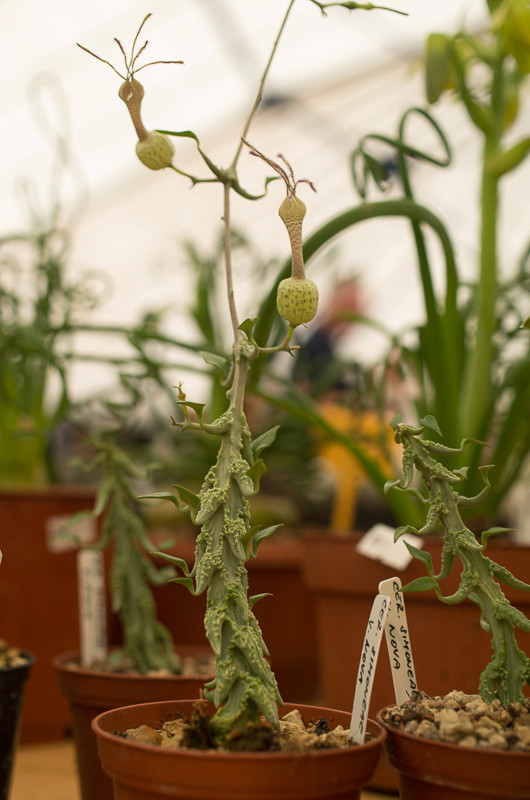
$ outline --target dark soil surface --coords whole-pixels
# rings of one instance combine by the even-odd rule
[[[234,751],[268,751],[272,750],[299,751],[350,746],[349,732],[339,725],[331,730],[324,718],[313,719],[306,727],[299,711],[295,710],[285,715],[280,722],[280,733],[271,724],[262,718],[244,730],[232,732],[228,740],[223,743],[222,749]],[[126,731],[124,735],[135,741],[174,749],[209,749],[218,748],[211,732],[207,701],[198,701],[190,719],[180,718],[165,722],[156,728],[145,725]]]
[[[173,673],[168,670],[153,670],[145,674],[157,676],[176,674],[186,676],[203,676],[207,678],[215,674],[215,657],[209,653],[188,655],[181,655],[177,652],[176,656],[178,665],[178,671]],[[89,668],[95,671],[116,674],[140,674],[131,658],[120,650],[113,650],[106,659],[92,663]],[[71,662],[70,667],[81,669],[79,662]]]

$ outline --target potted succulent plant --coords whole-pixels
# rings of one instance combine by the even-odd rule
[[[518,133],[515,124],[529,69],[518,41],[528,12],[523,3],[490,3],[490,28],[479,36],[461,30],[453,36],[433,34],[427,41],[425,72],[427,100],[434,104],[447,94],[458,101],[477,133],[481,148],[476,278],[465,279],[458,250],[441,216],[420,203],[414,188],[414,165],[421,161],[442,168],[453,162],[450,140],[429,108],[412,108],[403,115],[396,135],[365,135],[352,155],[352,174],[364,202],[325,224],[305,242],[306,263],[332,238],[368,219],[403,218],[412,231],[424,301],[424,322],[401,335],[388,330],[390,346],[374,401],[383,396],[382,413],[391,417],[401,405],[404,417],[434,415],[450,442],[471,435],[469,476],[463,491],[477,493],[477,466],[486,459],[496,464],[489,493],[478,507],[462,510],[471,527],[505,524],[510,508],[510,493],[520,480],[530,451],[529,402],[530,347],[519,327],[527,315],[528,263],[526,246],[516,267],[509,273],[504,264],[499,213],[503,189],[530,152],[528,138]],[[363,619],[371,601],[372,585],[392,575],[392,569],[357,552],[359,534],[348,537],[318,536],[306,541],[307,579],[315,592],[322,683],[326,702],[342,705],[352,700],[341,673],[356,640],[341,643],[340,657],[327,658],[330,640],[335,638],[334,621],[346,614],[352,619]],[[442,691],[471,682],[486,645],[474,622],[473,605],[466,601],[461,608],[462,637],[473,642],[467,662],[449,663],[434,647],[422,649],[417,655],[430,690]],[[388,474],[361,443],[323,419],[311,397],[304,398],[299,387],[290,387],[279,400],[269,392],[269,398],[310,421],[358,457],[372,483],[383,493]],[[528,563],[530,547],[507,534],[492,543],[498,561],[509,569]],[[388,494],[395,525],[406,523],[420,525],[421,507],[416,498]],[[412,627],[418,629],[424,616],[427,632],[433,624],[432,614],[440,615],[440,625],[449,613],[444,607],[434,611],[434,601],[414,594],[409,603]],[[411,138],[415,120],[429,130],[437,145],[426,151]],[[372,709],[380,705],[391,676],[384,663],[377,676]],[[371,182],[383,189],[394,187],[392,199],[372,199]],[[440,537],[429,537],[424,545],[436,560],[442,548]],[[412,562],[401,576],[406,583],[418,577],[418,565]],[[452,467],[463,466],[461,453],[453,454]],[[443,265],[442,294],[435,265]],[[386,161],[398,166],[393,180]],[[391,463],[396,456],[387,448]]]
[[[67,698],[71,715],[82,800],[113,799],[112,781],[102,772],[97,753],[96,738],[91,729],[92,720],[98,714],[118,706],[197,696],[206,678],[213,674],[213,660],[208,647],[174,642],[170,632],[159,620],[152,588],[166,582],[175,573],[172,567],[157,568],[150,557],[155,545],[150,539],[136,499],[137,484],[146,478],[117,440],[123,429],[124,408],[119,409],[114,405],[114,415],[122,423],[92,437],[93,460],[84,468],[97,475],[98,489],[93,514],[101,523],[101,536],[96,543],[82,547],[81,553],[107,554],[108,582],[103,579],[104,568],[103,557],[78,569],[101,573],[101,593],[107,582],[111,598],[111,611],[120,621],[122,644],[107,648],[106,614],[97,605],[106,605],[104,592],[98,604],[96,587],[88,608],[93,628],[81,633],[82,649],[59,654],[53,660],[62,693]],[[90,585],[86,589],[81,583],[80,592],[90,591]]]
[[[403,218],[412,232],[424,305],[424,323],[397,333],[370,319],[363,319],[389,338],[389,350],[373,390],[364,385],[364,402],[386,413],[409,404],[420,418],[429,412],[437,418],[445,436],[460,441],[464,432],[479,442],[470,449],[470,467],[476,467],[486,459],[486,443],[496,467],[489,495],[476,511],[490,523],[507,513],[506,502],[530,451],[530,425],[528,420],[530,347],[518,329],[528,313],[528,243],[524,240],[518,262],[508,272],[502,247],[501,207],[504,187],[530,154],[530,140],[516,130],[527,82],[528,64],[521,42],[528,24],[528,8],[518,0],[489,0],[490,22],[488,30],[475,35],[463,30],[453,35],[432,33],[427,39],[425,57],[425,94],[430,107],[448,97],[460,103],[480,146],[477,162],[480,184],[477,188],[478,224],[476,277],[466,278],[457,241],[458,231],[451,235],[441,214],[421,204],[414,187],[414,166],[420,162],[447,169],[454,163],[451,140],[429,108],[412,107],[400,119],[396,135],[371,133],[363,136],[351,156],[351,175],[362,203],[331,219],[308,238],[303,246],[307,265],[332,239],[369,219]],[[276,398],[272,390],[267,396],[333,436],[333,426],[318,413],[318,407],[292,383]],[[382,496],[388,475],[366,448],[337,429],[334,437],[355,455]],[[419,515],[410,498],[388,498],[389,506],[398,524]],[[422,148],[412,138],[421,125],[432,146]],[[393,191],[391,199],[374,200],[373,190]],[[443,268],[443,293],[438,288],[438,267]],[[477,489],[476,476],[469,487],[470,492]],[[262,327],[272,324],[264,313]]]
[[[158,378],[163,366],[151,354],[154,341],[159,338],[158,315],[150,311],[139,323],[128,327],[91,323],[91,312],[102,303],[107,279],[95,270],[78,270],[70,258],[71,233],[62,196],[63,170],[68,170],[69,146],[61,140],[58,158],[62,168],[53,173],[52,194],[42,212],[28,201],[29,226],[0,238],[0,512],[2,523],[4,562],[2,571],[0,625],[3,639],[31,650],[37,659],[27,691],[21,735],[23,743],[64,737],[70,722],[69,709],[58,688],[52,659],[57,653],[75,648],[79,640],[75,545],[59,534],[67,519],[94,506],[96,492],[93,475],[89,481],[86,470],[73,467],[73,457],[89,460],[93,453],[87,419],[94,428],[94,414],[85,413],[93,399],[72,391],[72,364],[97,362],[106,365],[109,382],[116,383],[119,370],[136,374],[152,395],[155,382],[167,392],[166,382]],[[86,515],[80,522],[76,534],[84,543],[97,540],[97,517]],[[98,344],[102,333],[127,346],[129,353],[103,351]],[[23,571],[35,590],[30,594],[20,576]],[[49,628],[49,616],[61,617],[61,625]],[[122,444],[128,442],[134,422],[122,434]],[[35,604],[35,596],[47,597],[47,604]],[[72,597],[72,602],[65,605],[64,596]]]
[[[261,546],[257,557],[248,563],[250,590],[252,594],[271,592],[270,600],[260,608],[260,625],[270,653],[271,661],[282,694],[300,702],[306,702],[315,697],[318,681],[316,643],[312,602],[304,583],[302,563],[303,544],[299,532],[302,519],[309,519],[318,501],[310,504],[306,498],[318,498],[320,486],[312,440],[303,422],[286,415],[261,423],[261,407],[254,413],[251,396],[247,395],[246,412],[255,436],[279,424],[277,436],[267,450],[267,471],[260,482],[260,493],[251,499],[252,519],[265,527],[281,522],[282,528]],[[228,357],[231,345],[229,332],[223,324],[222,310],[224,298],[223,269],[224,237],[220,236],[210,250],[185,240],[183,247],[193,289],[187,320],[193,327],[190,339],[196,342],[196,352],[209,352]],[[176,437],[168,438],[166,418],[158,427],[153,450],[154,459],[163,460],[165,465],[155,473],[154,487],[163,488],[172,482],[183,483],[194,491],[198,491],[209,466],[216,457],[217,443],[214,437],[196,435],[196,431],[184,430]],[[204,643],[204,598],[197,599],[184,590],[176,592],[172,584],[154,588],[159,617],[181,641]],[[195,532],[188,518],[163,503],[142,503],[148,529],[153,537],[172,537],[175,541],[169,552],[184,557],[190,567],[194,562]],[[279,267],[279,262],[265,262],[242,234],[232,233],[233,254],[248,281],[273,283]],[[218,417],[227,406],[226,391],[219,381],[217,368],[204,363],[202,368],[208,371],[206,406],[211,417]],[[276,625],[279,613],[288,614],[290,622],[283,626]]]
[[[480,677],[477,695],[464,691],[452,691],[444,697],[431,698],[419,691],[401,706],[390,706],[377,714],[389,733],[387,748],[391,762],[399,771],[400,795],[404,800],[437,797],[523,797],[528,795],[528,777],[530,765],[530,696],[524,692],[530,684],[530,659],[521,648],[530,644],[530,619],[509,601],[503,591],[505,585],[520,592],[530,592],[530,585],[496,562],[486,553],[489,537],[502,532],[498,527],[485,530],[479,540],[462,520],[461,509],[480,501],[489,488],[489,466],[482,466],[481,473],[486,486],[476,497],[467,497],[458,490],[467,477],[466,468],[450,469],[442,461],[459,453],[467,443],[458,448],[447,447],[439,441],[441,433],[435,418],[427,416],[418,428],[397,420],[393,422],[396,442],[403,447],[403,477],[388,483],[387,488],[419,492],[414,485],[415,473],[419,473],[427,493],[428,513],[424,527],[402,526],[396,532],[397,539],[409,530],[420,536],[442,529],[443,533],[442,559],[438,571],[430,554],[407,543],[410,553],[424,565],[429,573],[404,587],[405,592],[434,590],[439,600],[448,605],[457,605],[467,598],[479,607],[480,626],[491,635],[492,654]],[[446,580],[451,574],[456,559],[461,563],[462,570],[456,591],[446,594]],[[438,632],[455,658],[451,630]],[[426,439],[424,433],[436,433],[437,442]],[[422,638],[422,647],[429,647],[429,642]]]
[[[174,163],[173,135],[192,139],[210,175],[206,178],[186,175],[195,185],[204,180],[221,184],[223,192],[224,250],[227,299],[233,342],[229,359],[206,353],[206,360],[218,368],[227,395],[227,405],[215,419],[208,419],[208,409],[188,398],[181,383],[176,390],[180,415],[172,422],[177,429],[209,436],[217,443],[217,455],[197,494],[182,486],[175,487],[175,493],[161,492],[146,494],[150,499],[169,500],[180,510],[187,509],[199,530],[193,567],[177,555],[164,555],[182,574],[174,579],[196,595],[207,593],[205,627],[216,661],[215,678],[204,688],[207,702],[150,704],[118,709],[98,716],[93,723],[103,767],[113,780],[117,797],[193,796],[252,795],[254,790],[284,797],[356,797],[375,767],[380,738],[371,724],[369,742],[302,753],[277,752],[282,702],[253,607],[262,596],[248,597],[248,578],[245,562],[257,553],[259,544],[275,532],[276,524],[263,529],[252,524],[249,500],[257,493],[264,466],[260,453],[274,440],[274,428],[253,440],[245,415],[245,392],[249,368],[262,354],[292,352],[295,329],[315,317],[318,300],[317,286],[305,276],[302,248],[302,222],[306,207],[297,194],[299,183],[286,160],[273,161],[245,141],[260,100],[271,61],[271,56],[231,165],[225,170],[210,161],[194,132],[149,131],[142,122],[141,105],[144,89],[135,76],[139,69],[138,59],[145,47],[137,47],[139,30],[129,56],[118,42],[125,59],[125,75],[114,68],[123,81],[118,94],[126,104],[139,139],[135,149],[140,160],[152,170],[167,168],[183,174]],[[243,188],[236,170],[243,148],[264,160],[284,182],[287,194],[278,210],[290,236],[292,269],[278,287],[276,302],[280,316],[287,322],[281,342],[272,346],[260,345],[255,335],[256,319],[239,319],[232,268],[230,199],[233,192],[257,200]],[[160,747],[159,733],[148,726],[191,713],[192,729],[198,723],[200,750]],[[347,725],[350,714],[307,706],[300,711],[306,724],[312,716],[327,718],[324,728],[333,720]],[[268,749],[272,741],[273,752],[233,753],[233,749]],[[289,1],[280,33],[284,28],[294,4]],[[130,727],[137,729],[132,738],[123,734]],[[347,10],[358,5],[339,3]],[[326,4],[316,3],[325,12]]]
[[[50,485],[59,479],[60,468],[56,457],[57,432],[72,408],[67,374],[70,337],[64,330],[82,313],[97,301],[88,274],[75,281],[67,275],[68,234],[55,214],[41,219],[34,209],[30,209],[33,226],[19,233],[3,236],[0,242],[1,275],[0,290],[0,511],[3,523],[2,611],[0,615],[0,628],[6,640],[32,650],[38,659],[28,688],[21,735],[22,741],[32,741],[61,736],[67,723],[67,711],[62,702],[49,661],[58,648],[74,646],[77,634],[76,609],[62,614],[63,625],[51,633],[48,627],[49,614],[55,614],[63,603],[63,596],[55,591],[59,584],[65,593],[75,594],[75,560],[73,555],[55,546],[55,530],[60,519],[92,506],[94,495],[92,487],[77,485]],[[48,597],[48,604],[41,617],[33,596],[28,600],[27,586],[19,579],[23,571],[38,595]],[[17,614],[10,613],[13,606],[19,610]]]
[[[153,375],[157,365],[142,351],[146,341],[157,333],[155,319],[146,320],[128,330],[115,326],[108,331],[128,342],[132,353],[124,359],[115,359],[113,354],[77,352],[76,337],[81,330],[88,336],[101,333],[101,326],[87,324],[87,315],[100,301],[101,278],[92,270],[77,276],[69,261],[70,236],[59,198],[54,196],[45,214],[30,207],[31,226],[26,230],[0,238],[0,515],[2,519],[4,565],[2,572],[0,626],[3,638],[33,651],[37,660],[26,695],[26,706],[20,738],[25,742],[61,738],[69,723],[69,711],[59,691],[51,660],[58,652],[74,648],[78,642],[77,578],[75,549],[57,535],[67,519],[94,506],[95,487],[87,482],[86,473],[71,468],[71,456],[89,457],[88,430],[79,424],[81,399],[72,399],[70,368],[73,360],[92,359],[112,366],[112,373],[126,364]],[[85,518],[77,533],[86,542],[96,539],[97,527],[92,518]],[[28,596],[26,585],[19,579],[22,570],[36,591]],[[63,624],[49,629],[49,615],[60,615]],[[35,604],[34,596],[46,596],[47,606]],[[64,595],[72,596],[72,603],[64,606]],[[60,186],[59,175],[54,185]]]
[[[3,800],[7,800],[10,788],[13,764],[19,735],[25,686],[30,674],[34,661],[33,654],[15,647],[11,647],[3,639],[0,643],[0,796]],[[3,557],[0,551],[0,563]]]

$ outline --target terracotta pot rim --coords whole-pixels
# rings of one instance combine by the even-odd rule
[[[108,680],[117,679],[121,681],[136,681],[140,678],[152,681],[174,679],[204,678],[205,683],[213,676],[203,675],[162,674],[124,673],[103,671],[80,666],[80,649],[69,650],[55,656],[52,660],[53,667],[60,672]],[[206,645],[178,645],[175,649],[176,655],[190,655],[209,654],[212,650]],[[79,665],[74,668],[68,662],[73,662]],[[119,649],[119,646],[110,647],[109,652],[115,649]]]
[[[461,745],[440,741],[427,739],[393,726],[384,721],[383,715],[387,709],[395,707],[395,704],[391,704],[379,710],[376,715],[376,720],[384,729],[387,733],[387,737],[391,734],[396,734],[408,741],[415,742],[418,746],[433,747],[436,749],[452,750],[456,753],[462,753],[468,751],[483,754],[488,758],[500,756],[507,756],[520,759],[530,759],[530,751],[520,751],[478,747],[467,745]]]
[[[321,759],[333,755],[337,758],[347,757],[360,748],[364,750],[370,750],[381,746],[385,741],[388,735],[386,729],[378,722],[369,718],[367,731],[373,734],[373,738],[361,745],[355,745],[345,748],[333,748],[300,752],[279,751],[257,752],[247,752],[191,749],[168,749],[127,739],[127,746],[139,753],[157,752],[162,758],[170,758],[178,755],[193,759],[207,759],[215,762],[224,761],[228,758],[240,757],[248,761],[254,760],[258,762],[277,760],[281,762],[291,760],[301,761],[314,758]],[[100,737],[111,743],[115,743],[117,738],[115,734],[105,730],[100,726],[103,718],[121,709],[114,709],[100,714],[92,720],[92,730]],[[198,698],[192,698],[188,700],[168,701],[139,704],[127,707],[131,709],[154,707],[169,707],[173,708],[195,702]],[[285,703],[285,707],[296,708],[303,712],[305,708],[310,710],[313,716],[319,710],[329,715],[346,713],[337,709],[293,703]]]

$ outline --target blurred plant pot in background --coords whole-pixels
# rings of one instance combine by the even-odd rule
[[[348,709],[352,706],[361,645],[370,611],[380,581],[398,575],[404,584],[425,574],[423,565],[415,560],[401,573],[359,554],[355,548],[362,535],[354,534],[347,538],[329,533],[316,533],[305,536],[302,549],[306,584],[314,599],[317,631],[321,703],[330,707]],[[491,643],[480,626],[480,615],[477,606],[468,600],[455,609],[440,602],[433,592],[406,594],[406,607],[411,645],[419,688],[429,694],[441,694],[456,689],[471,693],[478,692],[479,675],[491,658]],[[489,539],[488,547],[495,561],[523,577],[530,575],[530,546],[516,544],[510,541]],[[379,710],[394,700],[393,687],[388,657],[383,643],[378,662],[369,712],[373,718]],[[386,759],[382,759],[370,785],[385,790],[397,790],[397,775]],[[530,611],[530,594],[505,586],[503,590],[510,601],[527,615]],[[424,537],[424,549],[431,553],[435,568],[440,564],[441,537]],[[442,583],[444,595],[456,591],[460,571],[455,567],[453,576]],[[518,637],[519,646],[527,652],[530,647],[530,633],[521,633]],[[454,652],[463,654],[463,658],[454,658]]]
[[[69,704],[75,745],[77,766],[82,800],[113,800],[114,793],[111,779],[104,774],[98,757],[96,737],[91,727],[92,720],[99,714],[117,707],[159,701],[198,698],[204,685],[213,675],[200,674],[192,675],[155,675],[121,674],[96,671],[79,667],[80,660],[78,650],[57,655],[53,661],[61,691]],[[209,647],[177,646],[177,654],[181,656],[202,657],[206,661],[212,652]]]
[[[25,687],[35,660],[33,654],[21,650],[20,655],[25,661],[20,664],[0,669],[0,800],[8,800],[14,759],[20,728]]]
[[[80,511],[91,510],[96,495],[92,488],[59,486],[40,489],[0,489],[0,548],[3,553],[0,580],[0,636],[10,642],[23,644],[35,654],[36,661],[27,690],[20,737],[26,743],[63,738],[70,725],[68,707],[59,690],[51,660],[59,652],[79,647],[76,550],[72,542],[58,538],[58,531],[68,518]],[[86,519],[85,532],[87,538],[96,534],[95,523]]]

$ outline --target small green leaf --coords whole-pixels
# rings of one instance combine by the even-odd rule
[[[205,351],[201,351],[199,353],[207,365],[215,367],[219,374],[223,379],[225,377],[228,370],[229,360],[225,357],[211,352]]]
[[[436,580],[432,577],[428,576],[424,576],[414,580],[402,588],[404,592],[416,592],[427,591],[433,589],[438,589],[438,585]]]
[[[258,316],[254,318],[248,318],[243,321],[239,326],[239,330],[245,333],[251,343],[257,346],[257,344],[254,338],[253,330],[259,320]]]
[[[265,592],[265,593],[258,594],[251,596],[248,599],[249,607],[252,611],[253,606],[260,600],[266,597],[272,596],[272,594],[270,593]]]
[[[513,529],[509,528],[501,527],[492,527],[482,532],[481,537],[481,542],[484,547],[486,547],[488,542],[489,538],[493,535],[512,532]]]
[[[404,526],[399,526],[396,530],[394,534],[394,542],[396,542],[406,533],[412,533],[418,535],[418,530],[414,526],[408,525],[402,525]]]
[[[434,572],[432,562],[432,558],[430,553],[416,547],[409,542],[404,542],[410,554],[416,559],[422,562],[426,567],[430,575],[433,576]]]
[[[400,413],[397,413],[390,421],[389,423],[391,427],[395,430],[397,427],[397,425],[402,423],[402,418]]]
[[[174,488],[177,490],[178,496],[180,500],[184,506],[189,508],[191,512],[195,512],[200,504],[200,498],[196,495],[190,490],[180,485],[174,485]]]
[[[199,140],[196,134],[190,130],[180,131],[159,130],[156,132],[162,133],[166,135],[171,136],[183,138],[190,138],[194,140],[199,144]]]
[[[196,595],[196,592],[193,579],[191,578],[181,577],[183,578],[174,578],[170,579],[170,582],[180,584],[185,586],[192,595]]]
[[[390,480],[386,481],[384,485],[383,490],[385,494],[388,493],[389,490],[393,488],[400,489],[404,489],[403,485],[402,484],[401,479],[393,479],[395,480]]]
[[[166,492],[156,492],[151,494],[141,495],[136,498],[139,500],[153,499],[158,500],[164,500],[172,502],[177,508],[178,510],[182,510],[181,505],[178,498],[174,494]]]
[[[202,423],[202,418],[205,405],[204,403],[198,403],[185,400],[178,400],[176,404],[190,409],[195,412],[199,423]]]
[[[256,494],[259,492],[260,480],[263,475],[267,470],[266,466],[262,459],[257,459],[247,472],[248,477],[250,478],[253,483],[254,487],[254,491]]]
[[[258,549],[261,542],[270,537],[282,524],[276,524],[265,529],[254,535],[250,543],[250,555],[255,558],[258,554]]]
[[[420,424],[425,427],[436,432],[441,437],[442,433],[439,426],[437,421],[434,416],[430,415],[426,415],[424,418],[420,419]]]
[[[190,576],[189,568],[187,562],[183,559],[179,557],[171,555],[162,551],[158,550],[159,551],[153,551],[152,555],[162,558],[170,563],[182,571],[186,577]]]
[[[252,449],[256,456],[259,456],[263,450],[271,446],[274,442],[278,431],[280,426],[274,426],[274,427],[266,431],[256,438],[252,443]]]

